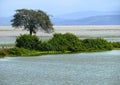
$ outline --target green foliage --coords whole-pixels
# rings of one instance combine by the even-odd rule
[[[10,48],[12,49],[8,49],[10,55],[14,55],[17,56],[15,55],[20,56],[25,53],[24,48]]]
[[[87,39],[83,40],[83,42],[84,50],[93,51],[91,50],[95,51],[96,49],[96,51],[99,50],[112,50],[113,48],[112,44],[111,44],[105,40],[100,38],[96,38],[98,39]]]
[[[22,48],[10,48],[12,49],[8,49],[9,55],[12,56],[34,56],[41,55],[41,53],[37,51],[33,50],[30,50]]]
[[[48,33],[53,31],[53,26],[50,20],[48,15],[44,12],[40,10],[34,10],[22,9],[18,9],[20,10],[16,10],[16,15],[15,13],[14,18],[15,19],[11,20],[13,28],[14,27],[19,27],[17,28],[21,27],[25,27],[23,28],[27,30],[31,33],[29,34],[32,35],[32,33],[36,33],[39,29],[40,28],[41,28],[46,32]]]
[[[7,55],[12,56],[35,56],[43,54],[55,54],[62,53],[79,52],[90,52],[97,51],[112,50],[114,48],[120,48],[120,42],[106,42],[108,41],[100,38],[92,39],[87,39],[81,40],[76,36],[70,33],[62,34],[58,33],[60,34],[54,34],[53,38],[47,41],[44,41],[44,42],[40,40],[39,39],[37,36],[27,35],[26,34],[19,36],[16,40],[16,46],[15,48],[5,49],[1,49],[0,52],[0,57],[9,56]]]
[[[0,57],[3,57],[9,54],[8,50],[4,49],[2,50],[0,50]]]
[[[74,35],[70,33],[65,33],[67,34],[54,34],[54,36],[51,40],[47,41],[51,44],[52,50],[59,51],[75,51],[73,52],[77,51],[80,51],[81,50],[80,46],[81,48],[82,43],[79,39],[79,38]]]
[[[23,47],[21,48],[32,49],[34,50],[37,49],[38,45],[40,42],[38,37],[34,35],[35,36],[25,34],[23,35],[22,35],[18,37],[17,36],[16,42],[16,46],[20,48]]]
[[[59,34],[54,34],[54,37],[47,42],[50,43],[52,47],[52,50],[57,51],[62,51],[67,50],[67,42],[64,36],[65,35]]]
[[[120,48],[120,42],[114,42],[110,43],[113,44],[113,47],[118,48]]]
[[[81,51],[83,49],[82,42],[78,37],[73,34],[69,33],[65,33],[67,34],[64,34],[64,36],[67,42],[67,50],[72,51],[70,52],[74,52]]]
[[[67,34],[54,34],[54,37],[48,42],[51,44],[52,50],[59,51],[65,51],[78,52],[93,51],[108,50],[109,50],[113,49],[113,45],[105,40],[100,38],[94,39],[89,39],[81,40],[76,36],[70,33],[65,33]]]
[[[87,39],[81,40],[76,36],[70,33],[62,34],[58,33],[60,34],[54,34],[53,38],[47,41],[43,41],[45,42],[38,40],[40,39],[36,36],[27,35],[23,35],[19,36],[16,40],[16,46],[22,48],[20,47],[27,49],[33,50],[44,51],[56,51],[65,53],[66,52],[83,52],[96,51],[111,50],[113,49],[113,45],[105,40],[100,38],[92,39]],[[11,53],[16,55],[17,54],[21,55],[22,54],[24,53],[19,53],[20,50],[18,50],[18,53],[15,48],[14,50],[12,49]]]
[[[42,42],[38,44],[38,46],[37,50],[44,51],[51,51],[52,49],[51,44],[50,44],[47,42]]]

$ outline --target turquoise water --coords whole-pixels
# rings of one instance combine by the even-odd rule
[[[111,51],[101,52],[87,53],[69,54],[50,55],[46,55],[37,57],[13,57],[9,57],[2,59],[0,59],[0,85],[120,85],[120,50],[115,50]]]

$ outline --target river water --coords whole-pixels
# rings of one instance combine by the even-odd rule
[[[87,53],[69,54],[65,54],[49,55],[45,55],[36,57],[32,56],[34,57],[8,57],[1,59],[0,60],[0,85],[120,85],[120,50],[112,50],[114,51],[99,52]]]

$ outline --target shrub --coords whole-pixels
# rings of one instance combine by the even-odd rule
[[[64,33],[64,36],[67,42],[67,49],[70,51],[74,52],[81,51],[83,49],[82,42],[76,35],[70,33],[66,33],[65,35]]]
[[[120,48],[120,42],[112,42],[111,45],[112,43],[113,47],[118,48]]]
[[[12,48],[8,49],[10,55],[20,56],[25,53],[24,48]]]
[[[53,38],[47,42],[51,44],[51,49],[57,51],[73,51],[71,52],[75,51],[73,52],[79,51],[83,48],[80,47],[82,47],[82,43],[80,39],[79,41],[79,38],[74,35],[70,33],[65,33],[67,34],[54,34]]]
[[[105,40],[100,38],[96,38],[98,39],[87,39],[83,40],[84,51],[85,50],[90,50],[88,51],[93,50],[109,50],[113,49],[113,48],[112,44],[111,44]]]
[[[49,44],[50,42],[52,50],[55,51],[63,51],[67,50],[67,46],[66,48],[67,44],[67,42],[64,37],[63,34],[54,34],[53,38],[48,41]]]
[[[16,42],[16,46],[20,48],[32,49],[36,49],[36,48],[40,42],[38,37],[34,35],[32,35],[34,36],[25,34],[23,35],[22,35],[18,37],[17,36]]]
[[[41,42],[37,36],[25,35],[23,35],[19,36],[16,40],[16,46],[22,48],[20,47],[27,49],[33,50],[46,51],[60,51],[64,52],[69,51],[74,52],[78,52],[83,51],[81,52],[90,51],[109,50],[113,49],[113,45],[114,44],[114,46],[118,47],[118,44],[114,43],[113,44],[112,44],[103,39],[99,38],[95,39],[87,39],[81,40],[76,36],[74,34],[68,33],[64,34],[58,33],[60,34],[54,34],[53,38],[47,41],[42,42],[42,40]],[[15,48],[17,49],[12,49],[12,51],[10,51],[11,53],[16,55],[17,54],[21,55],[23,53],[18,52],[21,50],[19,49]],[[16,51],[17,50],[19,51]]]
[[[42,42],[40,43],[39,44],[37,50],[44,51],[51,51],[52,49],[51,44],[50,44],[47,42]]]
[[[34,56],[41,55],[41,53],[37,51],[33,50],[26,49],[22,48],[10,48],[12,49],[8,49],[9,55],[12,56]]]
[[[9,54],[8,51],[9,50],[4,49],[2,50],[0,50],[0,57],[1,57],[5,56]]]

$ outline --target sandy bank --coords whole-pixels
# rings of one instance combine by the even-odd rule
[[[55,31],[54,33],[64,33],[68,32],[73,33],[80,36],[90,36],[94,35],[92,36],[96,35],[101,36],[105,35],[116,36],[120,36],[120,26],[116,26],[118,25],[114,26],[54,26]],[[0,26],[0,36],[19,36],[21,34],[28,34],[29,32],[25,30],[21,29],[16,29],[10,26]],[[36,35],[41,36],[52,36],[53,33],[50,34],[44,33],[45,32],[38,31]]]

